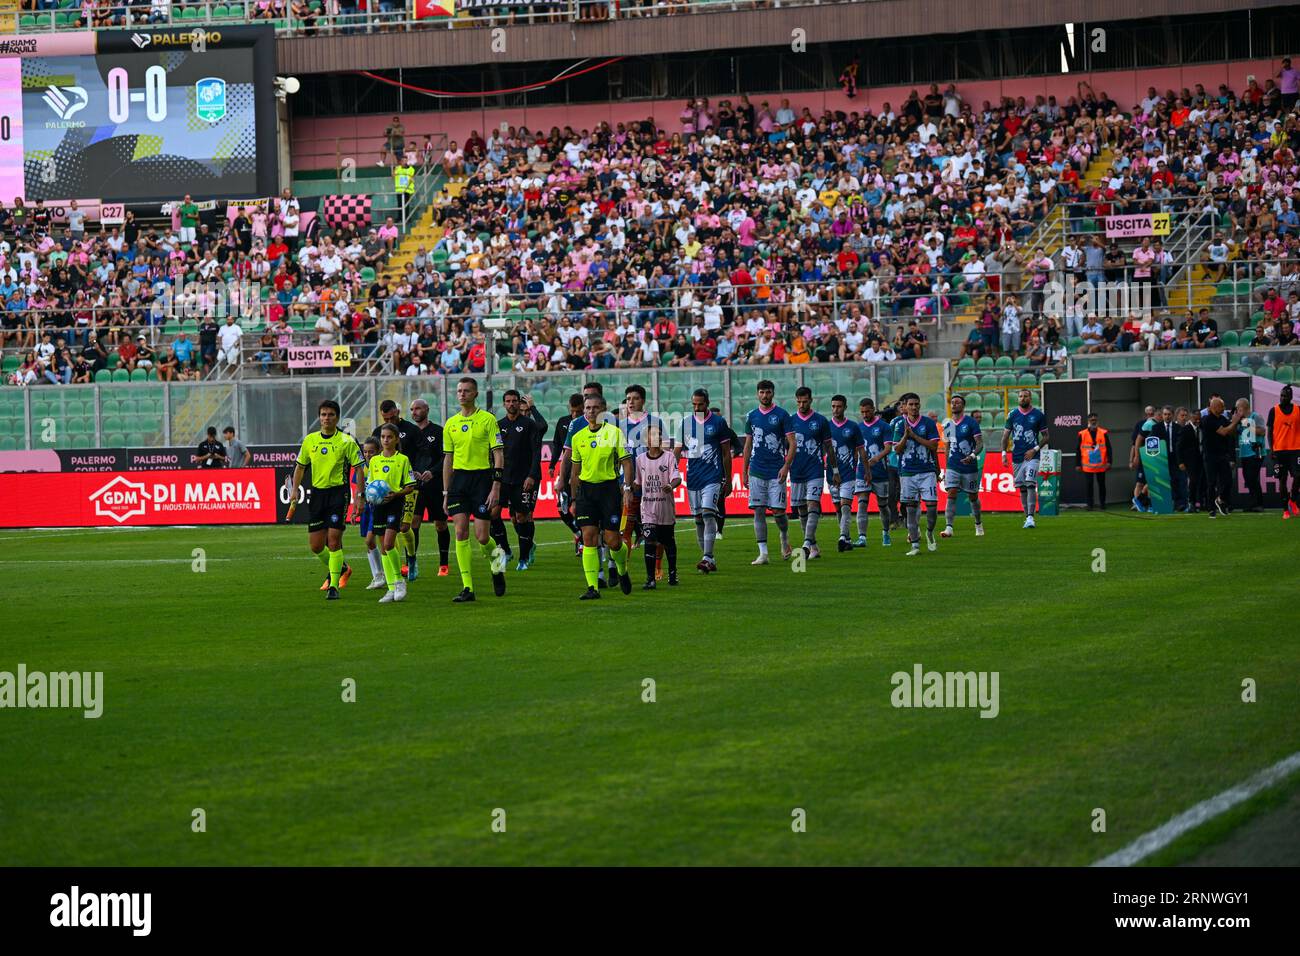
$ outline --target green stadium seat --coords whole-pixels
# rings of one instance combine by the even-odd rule
[[[966,407],[970,411],[982,409],[984,399],[982,394],[977,392],[970,392],[965,395]]]
[[[1288,383],[1295,383],[1295,369],[1291,366],[1281,366],[1276,369],[1275,380],[1279,382]]]
[[[1003,369],[1008,369],[1013,367],[1013,359],[1009,356],[1004,355],[998,357],[995,361],[994,367],[1000,370]]]
[[[190,20],[198,19],[200,14],[199,10],[195,7],[186,7],[180,11],[179,19]],[[177,17],[175,11],[173,11],[173,18]]]
[[[1018,375],[1016,384],[1019,386],[1036,386],[1039,382],[1035,374],[1028,372],[1023,372]]]
[[[1237,332],[1232,330],[1228,330],[1220,333],[1220,340],[1221,346],[1226,348],[1237,347],[1239,343],[1239,337]]]
[[[969,357],[964,357],[959,360],[957,364],[957,368],[959,372],[964,371],[972,371],[976,368],[975,360]]]
[[[156,379],[156,371],[153,369],[140,369],[138,368],[130,373],[130,380],[133,382],[151,381]]]
[[[77,435],[72,438],[71,446],[80,449],[86,449],[95,447],[95,440],[93,435]]]
[[[1053,380],[1053,381],[1057,379],[1057,374],[1050,372],[1043,372],[1039,377],[1040,383],[1046,381]]]
[[[103,430],[107,432],[121,432],[124,428],[123,420],[121,416],[105,416],[102,421]]]
[[[148,443],[147,436],[141,433],[131,433],[126,436],[125,447],[145,447]]]
[[[1070,353],[1075,353],[1079,348],[1083,346],[1083,341],[1082,337],[1076,337],[1069,337],[1067,344],[1067,348]]]
[[[35,16],[30,14],[23,14],[19,20],[20,30],[25,31],[35,29],[37,21]],[[4,446],[0,444],[0,449]]]
[[[1015,357],[1013,365],[1016,368],[1024,368],[1029,366],[1029,358],[1025,354]]]
[[[113,374],[111,370],[105,369],[101,369],[94,374],[94,381],[101,384],[110,383],[113,379]]]
[[[1239,334],[1239,346],[1244,347],[1249,347],[1253,345],[1255,337],[1255,333],[1253,329],[1244,329]]]
[[[999,383],[999,373],[993,372],[986,372],[979,376],[980,380],[979,385],[982,388],[990,388],[997,387]]]
[[[126,447],[125,435],[118,433],[105,433],[103,436],[103,446],[107,448],[117,448]]]
[[[0,438],[0,451],[9,451],[18,449],[19,445],[19,440],[7,435]],[[33,24],[34,26],[34,17]]]
[[[978,359],[976,363],[976,368],[981,371],[987,370],[991,370],[995,367],[994,360],[988,356],[983,356]]]
[[[112,381],[117,382],[124,382],[129,381],[131,377],[131,372],[127,369],[123,368],[113,370],[112,375]]]
[[[1254,370],[1253,374],[1267,379],[1272,380],[1275,378],[1275,370],[1268,366],[1262,366]]]

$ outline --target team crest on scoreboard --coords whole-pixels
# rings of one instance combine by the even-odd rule
[[[226,115],[226,84],[223,78],[207,77],[196,82],[195,87],[196,96],[195,111],[198,118],[206,122],[213,123],[220,121]]]

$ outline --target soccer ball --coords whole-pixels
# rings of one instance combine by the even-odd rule
[[[372,506],[380,504],[387,495],[391,493],[391,488],[387,482],[381,479],[368,482],[365,488],[365,498]]]

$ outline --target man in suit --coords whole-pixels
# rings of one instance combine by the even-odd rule
[[[1204,495],[1204,480],[1200,442],[1197,430],[1192,424],[1190,411],[1185,407],[1179,407],[1175,413],[1174,442],[1176,446],[1178,480],[1183,487],[1184,510],[1188,513],[1195,512]]]
[[[1180,461],[1178,456],[1180,432],[1174,408],[1167,405],[1161,408],[1154,425],[1151,430],[1151,434],[1163,440],[1166,445],[1173,505],[1176,511],[1187,511],[1187,496],[1186,470],[1180,467]]]

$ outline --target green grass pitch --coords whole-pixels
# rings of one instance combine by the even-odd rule
[[[93,721],[72,710],[0,710],[0,854],[9,865],[430,864],[1087,864],[1300,748],[1300,659],[1295,638],[1297,528],[1271,515],[1146,517],[1071,513],[1023,531],[1016,516],[989,516],[987,537],[974,539],[968,517],[936,553],[907,559],[901,540],[882,550],[874,518],[868,549],[837,555],[830,518],[819,529],[825,556],[799,575],[781,562],[752,569],[753,529],[747,517],[729,519],[715,577],[697,574],[693,524],[678,523],[683,584],[643,594],[639,550],[632,566],[638,591],[579,604],[583,581],[566,532],[557,522],[540,525],[541,557],[532,571],[509,574],[509,596],[495,600],[480,557],[477,604],[452,605],[459,578],[437,579],[426,534],[422,574],[404,604],[379,607],[353,530],[344,543],[357,574],[339,602],[326,604],[302,529],[278,527],[0,533],[6,610],[0,669],[103,671],[104,713]],[[999,716],[983,720],[975,709],[901,709],[891,706],[892,673],[925,670],[999,672]],[[1258,702],[1242,702],[1243,678],[1256,681]],[[1106,810],[1106,833],[1093,832],[1093,809]],[[193,809],[205,810],[206,832],[191,831]],[[344,679],[356,681],[356,702],[342,701]],[[655,702],[643,702],[643,679],[655,680]],[[796,807],[806,811],[806,832],[791,827]],[[492,830],[495,809],[505,810],[505,833]],[[193,570],[194,548],[204,549],[206,571]],[[1094,573],[1094,549],[1104,549],[1105,573]],[[1160,861],[1179,862],[1177,844]]]

